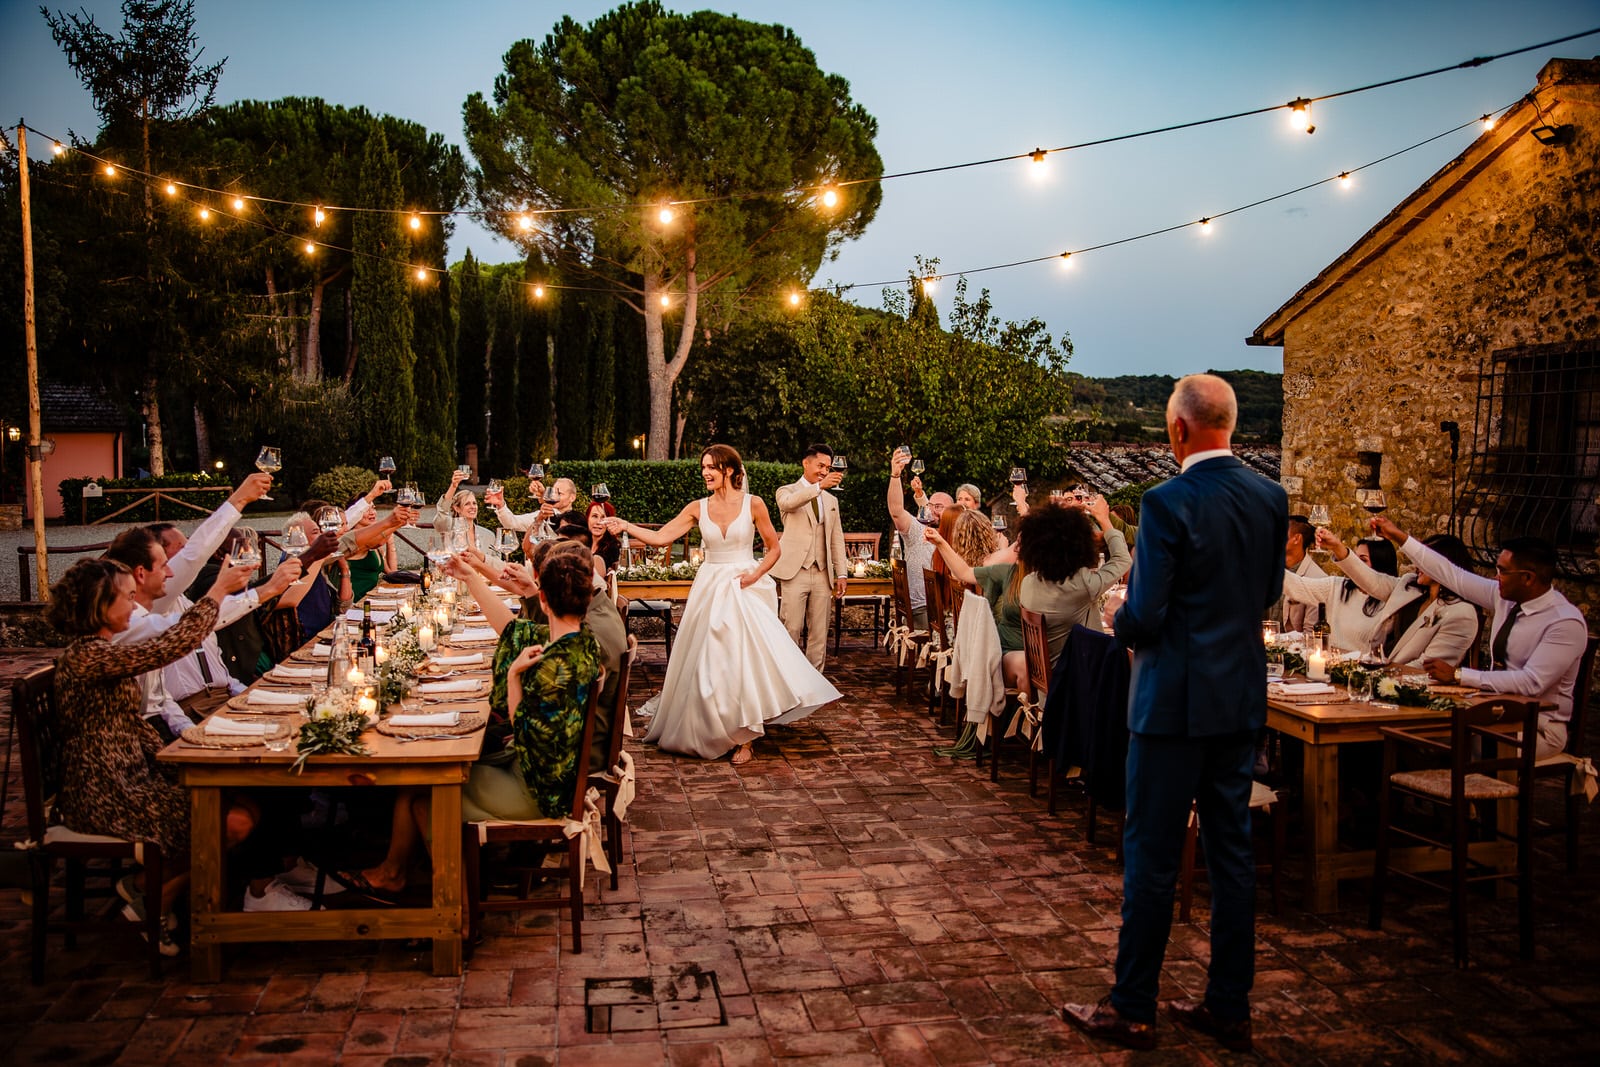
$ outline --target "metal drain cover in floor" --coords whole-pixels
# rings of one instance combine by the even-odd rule
[[[653,976],[594,978],[586,979],[585,998],[588,1032],[595,1033],[688,1028],[721,1025],[726,1021],[715,972],[702,970],[695,964],[686,964],[663,969]]]

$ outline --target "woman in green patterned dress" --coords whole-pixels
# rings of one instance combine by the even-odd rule
[[[494,661],[495,694],[503,690],[510,729],[507,747],[514,757],[505,763],[482,760],[475,764],[462,796],[463,820],[561,818],[571,813],[590,689],[600,681],[603,660],[595,638],[583,621],[593,594],[592,555],[580,545],[549,552],[539,571],[538,599],[549,621],[546,626],[515,618],[505,625]],[[334,872],[335,881],[380,900],[390,899],[406,885],[407,872],[416,844],[427,839],[432,811],[425,791],[403,791],[396,801],[390,846],[382,864],[361,872]]]

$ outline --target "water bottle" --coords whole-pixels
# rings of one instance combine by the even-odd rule
[[[330,691],[343,688],[348,684],[347,679],[351,651],[345,618],[341,615],[335,622],[327,670],[326,684]]]

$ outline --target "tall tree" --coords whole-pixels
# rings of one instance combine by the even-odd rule
[[[882,163],[873,145],[877,122],[850,98],[846,80],[823,72],[792,30],[705,11],[684,15],[666,12],[656,0],[625,4],[586,26],[565,17],[541,45],[525,39],[509,49],[490,104],[480,93],[468,98],[464,111],[468,146],[478,160],[477,191],[493,222],[506,236],[557,251],[613,281],[624,271],[638,274],[638,285],[619,286],[624,302],[642,317],[650,397],[649,448],[651,459],[671,455],[672,389],[689,356],[705,302],[713,320],[729,321],[742,297],[758,292],[776,300],[779,287],[806,283],[843,240],[859,236],[877,210]],[[523,229],[518,212],[555,208],[588,210],[554,216],[556,223]],[[656,205],[678,204],[666,222]]]
[[[398,211],[402,208],[399,171],[381,127],[368,140],[361,166],[361,196],[357,206],[374,210],[359,213],[353,224],[354,260],[352,288],[353,324],[358,347],[353,387],[360,414],[359,447],[375,462],[378,455],[389,454],[407,470],[416,466],[416,442],[412,303],[404,268],[397,259],[409,256],[408,239]],[[438,278],[431,276],[419,284],[438,285]]]
[[[105,126],[126,125],[137,127],[142,171],[154,174],[151,141],[152,125],[189,118],[211,106],[225,60],[201,67],[192,0],[124,0],[122,34],[118,38],[101,29],[88,12],[57,14],[41,8],[54,40],[88,91]],[[151,473],[163,475],[165,464],[160,398],[161,370],[172,354],[170,330],[154,329],[146,332],[151,342],[144,370],[143,391],[148,422]],[[148,245],[144,273],[152,308],[161,303],[157,293],[161,257],[153,247],[154,207],[150,186],[142,184],[143,221]]]
[[[591,458],[592,414],[589,370],[594,321],[591,305],[594,294],[579,290],[566,290],[561,292],[555,315],[553,372],[556,447],[563,458]]]
[[[457,367],[457,406],[455,454],[461,457],[470,444],[482,449],[486,444],[484,421],[488,351],[490,340],[490,327],[483,283],[479,265],[469,249],[456,271],[459,285],[459,298],[456,339]]]
[[[438,285],[413,288],[415,383],[418,437],[416,465],[412,469],[412,476],[422,484],[440,484],[447,481],[453,461],[457,404],[454,347],[449,333],[452,276],[442,272],[437,274]]]
[[[547,288],[543,296],[523,301],[518,354],[518,407],[522,415],[522,452],[512,461],[519,466],[530,459],[553,455],[554,450],[551,384],[551,305]],[[542,285],[550,280],[548,269],[536,252],[524,263],[524,282],[528,285]]]
[[[486,458],[495,472],[509,473],[515,469],[522,450],[518,381],[519,345],[518,336],[525,299],[519,271],[515,274],[502,272],[495,287],[493,302],[488,407],[490,411],[489,453]]]

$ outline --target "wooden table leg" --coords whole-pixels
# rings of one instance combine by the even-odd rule
[[[1331,860],[1338,847],[1338,746],[1334,744],[1317,745],[1307,744],[1304,748],[1303,791],[1303,817],[1308,830],[1307,871],[1304,904],[1310,912],[1319,913],[1335,911],[1338,905],[1338,877]]]
[[[221,945],[213,939],[212,919],[222,911],[224,884],[222,816],[222,791],[219,787],[197,786],[190,789],[191,805],[190,849],[191,853],[191,979],[197,982],[217,982],[221,979],[222,961]]]
[[[433,973],[437,976],[452,976],[461,974],[463,960],[462,937],[463,921],[461,784],[433,785],[431,801],[433,882],[433,907],[445,915],[446,935],[433,939]]]

